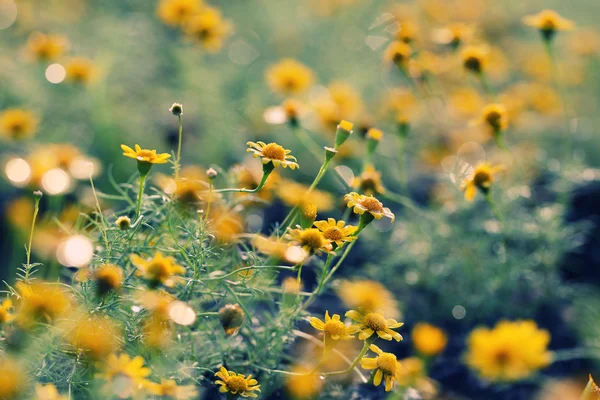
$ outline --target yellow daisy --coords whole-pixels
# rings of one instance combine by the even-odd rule
[[[367,164],[360,176],[355,177],[353,181],[353,188],[359,190],[359,191],[368,195],[381,194],[385,193],[386,190],[382,184],[381,173],[375,169],[375,167],[371,164]]]
[[[384,53],[384,61],[388,63],[393,63],[402,69],[406,68],[411,57],[412,51],[410,46],[404,42],[400,41],[394,41],[387,47]]]
[[[183,274],[187,271],[183,266],[176,264],[176,260],[170,256],[165,257],[159,250],[151,259],[145,259],[135,254],[130,254],[130,260],[137,269],[136,276],[140,276],[149,281],[153,287],[162,284],[167,287],[172,287],[181,281],[181,278],[173,275],[179,275]]]
[[[49,384],[43,385],[36,383],[35,392],[35,400],[66,400],[69,398],[64,395],[60,395],[57,389],[53,384]]]
[[[404,325],[404,324],[393,319],[386,319],[381,313],[375,312],[362,313],[361,311],[351,310],[344,315],[349,318],[358,323],[356,326],[360,332],[358,338],[361,340],[365,340],[369,338],[374,334],[385,340],[391,341],[393,339],[399,342],[403,339],[401,335],[393,330],[392,329],[398,328]]]
[[[212,7],[203,7],[201,12],[190,18],[186,26],[186,34],[190,37],[194,39],[204,47],[204,49],[210,52],[216,52],[220,50],[223,44],[224,39],[228,36],[232,29],[231,24],[222,17],[220,10]]]
[[[167,153],[157,154],[157,150],[142,149],[137,143],[135,146],[135,150],[123,144],[122,143],[121,147],[124,156],[138,160],[140,162],[155,164],[163,164],[167,162],[171,155]]]
[[[270,67],[266,72],[266,79],[272,91],[287,95],[292,95],[302,93],[311,86],[314,80],[314,75],[311,69],[293,59],[285,59]]]
[[[37,132],[39,122],[35,114],[30,111],[16,108],[4,110],[0,115],[0,134],[9,139],[21,139],[33,136]]]
[[[357,332],[357,326],[347,326],[344,322],[340,320],[340,315],[336,314],[330,317],[327,310],[326,312],[324,321],[316,317],[310,317],[309,320],[310,324],[316,329],[324,332],[324,342],[326,350],[330,349],[336,345],[339,340],[349,340],[354,338],[353,334]]]
[[[446,346],[448,339],[447,334],[438,327],[425,323],[419,323],[414,326],[411,336],[414,348],[420,353],[427,356],[433,356],[439,354]]]
[[[49,34],[47,35],[40,32],[34,32],[28,37],[27,46],[28,53],[32,55],[35,59],[43,61],[52,61],[57,59],[64,54],[68,46],[68,41],[64,36]]]
[[[84,57],[75,57],[67,61],[65,65],[66,75],[67,80],[79,84],[87,84],[95,77],[96,73],[96,69],[92,60]]]
[[[501,104],[490,104],[485,106],[481,113],[479,121],[487,125],[494,133],[498,133],[504,130],[508,127],[508,114],[507,110],[505,106]]]
[[[462,49],[461,55],[463,66],[467,71],[477,74],[483,73],[486,68],[488,60],[489,51],[485,47],[481,46],[469,46]]]
[[[11,322],[14,318],[14,315],[12,315],[13,304],[11,300],[7,299],[0,303],[0,324],[7,323]]]
[[[116,395],[121,398],[127,398],[141,390],[148,382],[146,378],[151,372],[150,368],[144,367],[145,360],[140,356],[132,358],[126,354],[122,354],[118,355],[114,353],[109,355],[106,361],[98,364],[98,368],[102,371],[95,375],[105,380],[106,384],[104,390]]]
[[[118,290],[123,284],[124,276],[123,270],[119,267],[115,265],[111,264],[104,264],[94,271],[94,276],[97,283],[97,288],[100,295],[106,294],[110,291],[114,290]]]
[[[358,280],[354,281],[342,281],[337,289],[337,294],[345,305],[349,308],[355,309],[358,308],[365,312],[383,310],[383,314],[392,318],[398,318],[400,314],[396,301],[393,295],[385,286],[378,282],[370,280]]]
[[[260,392],[260,386],[256,379],[252,379],[252,375],[248,375],[248,377],[242,374],[229,371],[224,367],[221,367],[219,372],[215,373],[215,376],[220,378],[214,382],[222,387],[218,390],[222,393],[230,393],[233,395],[238,395],[242,397],[251,397],[255,398],[259,396],[254,391]]]
[[[302,229],[299,225],[296,230],[289,228],[286,238],[296,245],[300,247],[310,254],[320,254],[324,251],[329,253],[332,249],[332,244],[326,239],[324,235],[319,229],[313,228]]]
[[[373,384],[378,387],[382,381],[385,381],[385,391],[388,392],[392,390],[396,381],[400,376],[402,366],[398,361],[395,355],[391,353],[384,352],[377,346],[371,343],[369,349],[377,354],[377,358],[369,358],[365,357],[361,359],[360,364],[362,368],[369,370],[375,370],[375,374],[373,380]]]
[[[293,170],[300,167],[299,166],[295,157],[290,155],[291,151],[284,148],[280,145],[274,142],[267,144],[261,141],[255,142],[248,141],[246,145],[250,147],[246,151],[252,153],[254,158],[260,157],[263,164],[271,163],[276,167],[281,166],[284,168],[288,167]]]
[[[67,342],[79,352],[87,355],[95,359],[103,359],[120,347],[121,332],[116,322],[105,316],[98,314],[91,315],[86,313],[77,315],[75,319],[64,323],[65,334]]]
[[[10,358],[3,354],[0,358],[0,399],[19,399],[28,389],[28,374],[21,364],[21,361]]]
[[[499,165],[493,166],[487,163],[481,163],[475,167],[472,177],[466,179],[463,183],[461,188],[465,193],[465,199],[468,201],[473,201],[476,195],[478,189],[484,194],[488,193],[494,180],[494,175],[504,170],[504,165]]]
[[[348,207],[353,207],[354,213],[362,215],[366,212],[368,213],[378,220],[384,217],[390,218],[393,222],[395,220],[395,216],[388,207],[383,207],[383,204],[379,200],[372,196],[361,195],[355,192],[350,193],[345,195],[345,199]]]
[[[201,1],[197,0],[161,0],[157,9],[157,15],[165,24],[173,26],[182,26],[193,16],[198,14],[201,9]]]
[[[357,236],[353,236],[356,232],[358,228],[350,225],[346,226],[344,221],[337,221],[331,217],[326,221],[315,221],[314,226],[322,232],[324,237],[332,244],[336,244],[337,248],[342,247],[346,242],[350,242],[356,240]]]
[[[539,14],[524,17],[523,21],[526,25],[534,27],[538,29],[546,39],[550,39],[558,31],[565,31],[573,29],[575,25],[572,21],[566,19],[560,16],[555,10],[542,10]]]
[[[71,297],[64,286],[57,283],[48,283],[37,281],[30,284],[26,284],[22,282],[17,282],[16,287],[19,296],[16,319],[19,324],[24,327],[31,327],[35,322],[42,321],[46,323],[50,323],[59,317],[65,314],[71,304]]]
[[[183,385],[181,386],[177,385],[176,381],[169,379],[162,379],[160,383],[156,383],[152,382],[147,385],[148,390],[152,395],[158,396],[162,398],[166,398],[176,400],[185,400],[197,397],[197,392],[196,388],[192,385]]]

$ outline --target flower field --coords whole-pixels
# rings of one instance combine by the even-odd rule
[[[150,0],[102,1],[83,0],[0,0],[0,323],[0,399],[181,399],[599,400],[600,393],[593,379],[600,372],[600,139],[598,135],[600,91],[600,4],[592,1],[516,0],[332,0],[278,1]]]

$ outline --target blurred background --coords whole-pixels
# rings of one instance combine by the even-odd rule
[[[120,151],[120,143],[171,152],[177,147],[177,119],[168,111],[173,101],[184,104],[182,164],[202,171],[211,166],[235,180],[234,165],[258,168],[248,160],[245,143],[249,140],[277,141],[299,158],[300,171],[284,172],[268,203],[244,215],[248,230],[269,232],[308,187],[290,183],[310,184],[320,165],[310,147],[273,109],[292,97],[302,105],[301,124],[318,149],[332,142],[337,124],[342,118],[355,123],[355,135],[338,155],[337,169],[351,185],[377,182],[387,189],[380,199],[396,213],[396,224],[381,222],[354,249],[335,289],[311,307],[316,314],[339,308],[346,292],[352,298],[365,289],[343,286],[351,282],[380,282],[389,291],[395,311],[409,330],[421,321],[436,325],[446,333],[449,341],[440,355],[428,361],[428,375],[439,387],[439,398],[506,399],[578,399],[579,386],[596,365],[588,354],[555,362],[538,378],[499,384],[478,378],[463,362],[467,336],[477,326],[492,326],[501,320],[531,319],[551,334],[550,350],[598,347],[600,291],[600,182],[600,139],[597,134],[600,73],[598,21],[600,2],[588,0],[555,1],[421,0],[406,2],[381,0],[213,1],[197,10],[195,1],[0,0],[0,278],[12,282],[17,267],[26,260],[23,247],[29,233],[33,205],[32,190],[45,192],[33,248],[35,261],[57,264],[57,246],[79,214],[93,208],[89,179],[90,173],[108,211],[122,206],[110,202],[111,182],[133,181],[136,171]],[[506,166],[492,190],[500,219],[481,198],[467,203],[459,187],[464,175],[452,162],[458,158],[470,168],[483,159]],[[552,43],[555,65],[536,29],[522,23],[522,18],[550,7],[576,24],[574,31],[558,32]],[[510,122],[504,137],[508,150],[496,147],[484,125],[475,122],[490,98],[506,106]],[[461,48],[472,44],[487,46],[486,77],[492,96],[462,67]],[[343,188],[332,174],[320,185],[319,215],[341,217]],[[361,176],[365,150],[364,132],[375,127],[385,133],[372,164],[382,177]],[[407,41],[416,52],[404,75],[383,54],[394,40]],[[288,67],[298,88],[286,87],[271,69],[286,58],[305,65]],[[411,355],[413,343],[408,333],[404,342],[388,347],[402,358]],[[383,392],[365,386],[356,389],[359,398],[383,396]],[[450,28],[458,22],[469,28],[458,34]],[[398,134],[403,122],[411,126],[405,138]],[[170,174],[169,164],[152,171]],[[202,16],[182,23],[186,14]]]

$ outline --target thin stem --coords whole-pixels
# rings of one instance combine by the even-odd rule
[[[29,278],[31,255],[32,243],[35,226],[36,221],[39,210],[39,203],[41,196],[35,195],[35,203],[33,216],[32,221],[29,238],[28,245],[26,251],[26,262],[25,281],[27,282]]]
[[[212,201],[213,193],[213,181],[211,178],[209,181],[209,197],[207,203],[207,207],[205,215],[206,220],[208,220],[209,215]]]
[[[92,175],[90,172],[89,178],[92,190],[95,200],[97,209],[103,229],[102,232],[105,244],[107,255],[107,259],[110,255],[110,245],[107,234],[107,226],[99,201],[95,188],[93,181]]]
[[[269,171],[263,172],[263,175],[259,184],[255,189],[235,188],[229,188],[216,190],[213,192],[218,193],[232,192],[247,193],[255,193],[262,189],[266,183],[268,178],[273,170]]]
[[[140,175],[139,182],[139,189],[137,201],[136,212],[136,218],[140,216],[140,212],[142,201],[144,191],[145,183],[147,176],[148,175]]]
[[[321,291],[324,285],[331,263],[334,258],[334,253],[329,253],[325,264],[323,268],[322,275],[317,287],[311,294],[306,301],[302,304],[301,309],[306,309],[316,298]]]
[[[175,165],[175,179],[177,180],[179,176],[179,173],[181,164],[180,159],[181,161],[181,157],[182,135],[182,116],[178,114],[178,142],[177,155]]]
[[[345,370],[326,373],[323,373],[322,376],[326,377],[328,376],[345,374],[353,370],[357,366],[368,350],[370,345],[374,342],[375,338],[372,336],[365,340],[361,352],[357,356],[350,366]]]

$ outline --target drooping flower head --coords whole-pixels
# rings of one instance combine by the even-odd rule
[[[252,153],[254,158],[260,157],[263,164],[267,164],[271,163],[274,167],[282,166],[284,168],[288,167],[293,170],[299,167],[296,158],[290,155],[291,151],[284,148],[280,145],[274,142],[267,144],[261,141],[255,142],[246,142],[249,147],[246,151]]]
[[[403,339],[399,333],[393,330],[404,325],[404,324],[393,319],[386,319],[380,312],[361,312],[363,311],[349,310],[345,315],[357,323],[356,328],[360,331],[358,338],[361,340],[365,340],[369,338],[374,334],[383,339],[390,341],[393,339],[399,342]]]
[[[551,40],[557,31],[565,31],[573,29],[575,25],[573,22],[562,17],[555,11],[546,9],[535,15],[527,16],[523,18],[523,22],[527,25],[537,28],[540,32],[544,40]]]
[[[328,252],[332,250],[332,245],[325,237],[323,233],[319,229],[313,228],[302,229],[299,225],[296,229],[289,229],[286,238],[295,245],[299,246],[310,254],[321,254],[323,251]]]
[[[474,168],[473,175],[465,180],[462,185],[462,189],[465,193],[465,199],[468,201],[473,201],[478,190],[482,192],[485,196],[489,192],[494,180],[494,175],[504,170],[504,165],[499,165],[493,166],[487,163],[481,163]]]
[[[477,328],[468,336],[468,350],[466,356],[466,363],[483,378],[496,382],[516,381],[528,378],[540,369],[550,364],[552,360],[552,355],[548,348],[550,340],[550,334],[545,330],[539,329],[534,321],[527,320],[523,321],[501,321],[493,329],[485,328]]]
[[[385,391],[388,392],[394,388],[394,383],[399,377],[402,367],[395,355],[391,353],[384,352],[377,346],[371,343],[369,349],[377,354],[377,357],[373,358],[369,358],[365,357],[361,359],[360,364],[362,368],[369,370],[375,370],[375,374],[373,379],[373,383],[375,386],[379,386],[383,380],[385,383]]]
[[[366,214],[371,216],[373,218],[378,220],[384,217],[390,218],[392,222],[395,220],[395,216],[389,208],[383,206],[383,205],[376,197],[362,195],[355,192],[350,193],[345,195],[345,199],[348,207],[353,207],[353,212],[361,216]]]
[[[326,240],[328,240],[331,244],[335,244],[336,248],[340,248],[346,243],[356,240],[357,236],[354,236],[358,228],[356,226],[346,225],[344,221],[337,221],[331,217],[326,221],[315,221],[314,226],[321,231]]]
[[[310,324],[317,330],[324,332],[324,343],[326,351],[332,348],[337,344],[339,340],[349,340],[353,338],[353,334],[357,331],[357,326],[347,326],[344,322],[340,320],[340,316],[338,314],[334,314],[331,318],[326,310],[324,321],[316,317],[311,317],[309,320]]]
[[[135,275],[142,277],[148,281],[152,287],[162,284],[167,287],[172,287],[177,283],[181,281],[181,278],[177,276],[185,273],[185,267],[178,265],[173,257],[169,256],[165,256],[158,250],[151,259],[145,259],[133,253],[130,257],[131,262],[138,270]]]
[[[36,132],[38,128],[38,120],[34,113],[27,110],[16,108],[12,108],[3,111],[0,115],[0,134],[9,139],[19,140],[33,136]]]
[[[222,393],[230,393],[233,395],[238,395],[244,397],[251,397],[255,398],[259,396],[253,392],[257,391],[260,392],[260,386],[256,379],[252,379],[252,375],[248,375],[248,377],[242,374],[229,371],[224,367],[221,367],[219,372],[215,373],[215,377],[220,378],[214,382],[221,386],[218,390]]]

